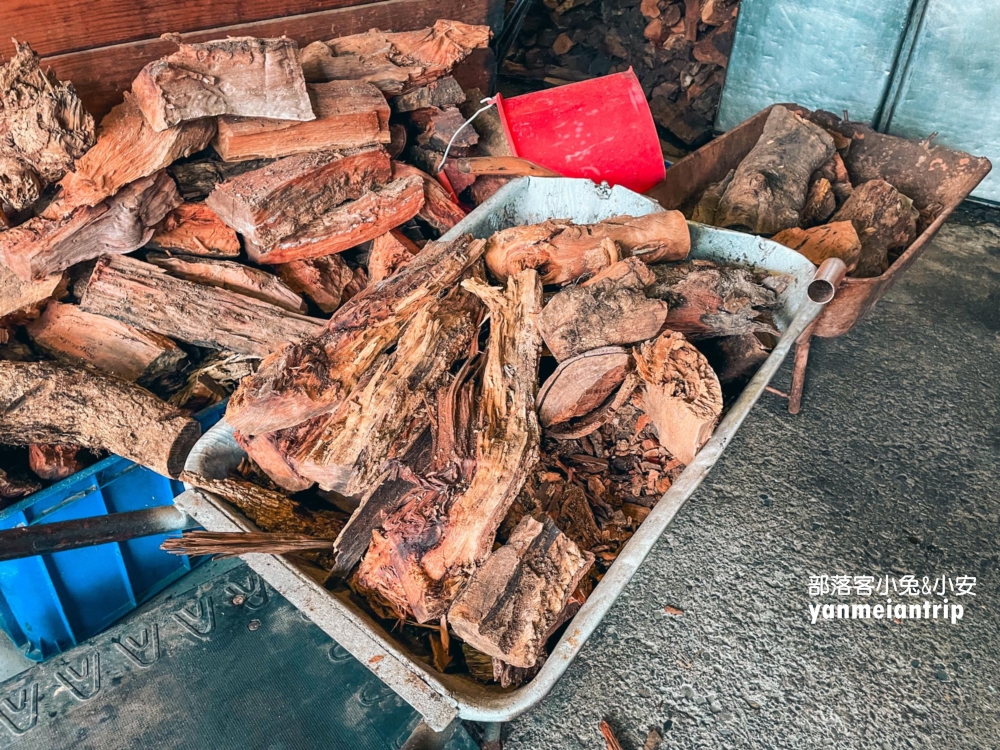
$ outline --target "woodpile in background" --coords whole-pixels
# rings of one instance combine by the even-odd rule
[[[502,71],[506,76],[553,86],[587,79],[633,68],[647,97],[668,157],[680,155],[710,139],[734,36],[739,0],[545,0],[533,4],[510,54],[503,64]]]

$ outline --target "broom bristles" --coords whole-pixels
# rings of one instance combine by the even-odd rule
[[[194,556],[213,555],[218,559],[232,557],[250,553],[273,554],[283,554],[307,551],[329,550],[333,548],[333,540],[301,534],[262,532],[222,532],[193,531],[185,532],[179,537],[168,538],[161,545],[161,549],[173,554]]]

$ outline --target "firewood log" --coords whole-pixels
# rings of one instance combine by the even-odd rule
[[[491,108],[477,114],[471,125],[480,137],[475,149],[477,156],[493,156],[500,157],[513,156],[503,125],[498,112],[495,108]],[[482,106],[482,101],[487,96],[479,89],[470,89],[466,94],[466,101],[457,105],[465,118],[471,118]]]
[[[83,469],[85,464],[80,459],[81,447],[72,445],[44,444],[30,444],[28,448],[29,466],[32,472],[44,480],[54,482],[62,480]]]
[[[28,496],[42,489],[42,485],[38,482],[29,478],[25,478],[13,476],[0,467],[0,510],[10,506],[12,502]]]
[[[701,6],[701,21],[706,24],[716,26],[720,25],[724,23],[735,16],[739,4],[739,0],[705,0]]]
[[[420,178],[423,189],[424,201],[416,216],[423,220],[440,233],[445,233],[465,218],[466,214],[461,208],[452,201],[448,193],[437,180],[425,172],[410,165],[397,161],[393,161],[393,175],[396,179],[411,176],[416,176]]]
[[[654,341],[644,343],[635,349],[636,370],[642,381],[642,407],[654,425],[661,445],[683,464],[690,464],[701,447],[709,440],[721,415],[723,400],[720,383],[705,357],[678,332],[666,332]]]
[[[175,278],[153,265],[129,257],[105,256],[98,260],[81,298],[80,306],[84,311],[108,316],[137,327],[200,346],[251,355],[263,356],[282,347],[287,342],[299,341],[322,330],[324,321],[289,312],[271,304],[229,291]]]
[[[59,273],[44,277],[40,280],[24,281],[5,266],[0,257],[0,319],[15,312],[31,307],[50,298],[63,296],[66,289],[64,274]]]
[[[257,466],[273,482],[279,487],[289,492],[299,492],[308,489],[314,485],[314,481],[299,475],[291,465],[284,452],[288,429],[255,436],[246,436],[238,431],[234,432],[235,439]]]
[[[666,322],[666,328],[686,334],[689,338],[697,339],[757,332],[778,333],[766,320],[765,315],[775,306],[777,299],[773,291],[756,282],[748,269],[739,267],[719,267],[707,261],[694,261],[678,265],[662,264],[651,267],[658,280],[646,290],[647,296],[665,300],[669,307]]]
[[[493,275],[503,280],[525,268],[538,268],[544,284],[566,284],[586,275],[593,274],[617,262],[620,258],[634,256],[649,264],[686,258],[690,250],[690,236],[685,219],[679,211],[662,211],[639,217],[615,217],[596,224],[576,225],[568,221],[552,220],[533,225],[513,227],[496,233],[487,241],[486,262]],[[614,243],[615,253],[610,245],[602,242],[605,238]]]
[[[85,364],[122,379],[147,386],[165,374],[177,371],[187,355],[174,342],[164,336],[135,328],[108,317],[86,312],[76,305],[50,302],[39,318],[27,324],[27,330],[37,348],[60,360],[72,364]]]
[[[730,170],[724,179],[709,186],[702,195],[690,216],[691,221],[709,225],[715,225],[718,207],[724,193],[735,174],[735,170]]]
[[[529,516],[523,519],[506,544],[488,557],[485,562],[474,574],[448,611],[448,622],[458,636],[478,650],[516,667],[533,667],[543,652],[545,638],[581,580],[595,561],[592,553],[582,551],[547,518],[542,523]]]
[[[345,299],[345,289],[353,278],[353,271],[339,255],[333,254],[321,257],[294,261],[273,266],[280,279],[292,290],[309,298],[322,312],[331,313],[337,310]]]
[[[668,304],[661,299],[647,299],[644,290],[656,281],[656,275],[638,258],[628,258],[599,271],[597,275],[580,285],[567,287],[552,297],[541,312],[540,325],[542,336],[550,352],[561,362],[582,353],[604,346],[635,343],[655,337],[662,331],[668,316]]]
[[[697,40],[698,23],[700,19],[700,15],[701,9],[700,4],[700,0],[684,0],[685,9],[684,14],[684,36],[687,41],[694,42]]]
[[[76,163],[75,170],[66,175],[60,184],[62,189],[55,206],[51,206],[45,214],[51,216],[56,212],[64,213],[78,206],[93,206],[114,195],[126,185],[154,174],[180,159],[205,148],[215,132],[215,121],[210,119],[189,122],[162,132],[155,132],[146,121],[131,94],[126,91],[124,102],[113,108],[101,121],[96,144]]]
[[[774,235],[773,240],[802,254],[817,266],[829,258],[839,258],[845,262],[849,274],[857,267],[862,249],[861,241],[851,221],[836,221],[828,224],[807,229],[791,228]]]
[[[389,107],[382,93],[370,84],[354,81],[333,81],[307,85],[316,120],[303,121],[261,118],[219,117],[218,132],[213,142],[215,149],[226,163],[265,158],[277,158],[314,151],[334,151],[390,143]]]
[[[0,361],[0,443],[19,445],[45,443],[78,445],[94,451],[106,450],[136,462],[166,476],[177,476],[191,448],[201,434],[198,423],[137,385],[87,369],[40,362],[26,363]]]
[[[424,491],[384,520],[382,536],[396,581],[386,591],[396,607],[410,610],[418,623],[436,620],[445,613],[474,570],[489,556],[499,525],[538,459],[540,433],[535,410],[535,397],[541,341],[536,322],[541,306],[542,288],[535,271],[528,269],[509,279],[504,292],[470,279],[462,284],[482,299],[490,310],[491,329],[476,420],[477,427],[474,468],[463,490]],[[381,554],[374,536],[369,553],[378,562]]]
[[[454,138],[453,146],[460,148],[474,146],[478,141],[478,134],[472,126],[463,128],[465,119],[457,108],[452,106],[444,108],[430,107],[416,110],[409,113],[410,121],[417,131],[417,143],[435,150],[443,152]]]
[[[393,122],[390,126],[390,141],[386,148],[392,159],[397,159],[405,149],[407,144],[407,134],[405,126]]]
[[[717,374],[722,390],[734,392],[744,386],[768,357],[769,350],[754,333],[710,339],[698,343],[698,348],[705,356],[713,370]]]
[[[728,67],[728,60],[733,44],[735,33],[736,21],[732,19],[707,32],[694,46],[692,52],[694,59],[700,62],[713,64],[724,68]]]
[[[112,198],[95,206],[81,206],[63,218],[53,219],[37,216],[19,226],[0,233],[0,259],[23,280],[39,279],[64,270],[75,264],[109,254],[124,254],[142,247],[153,235],[155,226],[182,201],[171,178],[164,171],[132,183]]]
[[[862,278],[881,275],[889,266],[889,250],[908,246],[915,238],[918,212],[913,206],[912,201],[883,180],[871,180],[854,188],[851,195],[833,218],[834,222],[851,221],[861,241],[861,252],[853,276]]]
[[[213,191],[218,184],[247,172],[261,168],[274,161],[270,159],[261,159],[232,163],[219,161],[212,159],[201,159],[192,161],[178,162],[168,168],[168,172],[176,181],[180,192],[185,201],[202,201]]]
[[[449,20],[438,20],[433,27],[415,31],[390,33],[374,30],[325,42],[315,42],[302,49],[300,57],[307,81],[358,80],[371,82],[388,96],[394,96],[428,84],[450,73],[456,64],[466,58],[473,49],[484,48],[489,44],[490,31],[488,26],[475,26]]]
[[[168,214],[158,226],[149,242],[150,247],[163,250],[170,250],[191,255],[214,257],[231,257],[238,256],[240,252],[240,243],[236,232],[222,222],[212,209],[202,203],[183,203]]]
[[[426,85],[396,97],[393,101],[393,110],[398,113],[404,113],[431,107],[438,108],[460,105],[466,101],[466,95],[460,84],[451,76],[445,76]]]
[[[465,236],[448,243],[430,243],[398,272],[381,283],[366,288],[337,311],[322,334],[286,348],[265,359],[255,375],[244,379],[230,400],[225,419],[238,430],[252,436],[292,426],[334,410],[380,354],[395,344],[402,328],[417,312],[453,286],[467,268],[482,255],[484,243]]]
[[[369,283],[376,283],[390,276],[402,265],[419,252],[419,248],[398,231],[394,230],[373,239],[367,265],[369,277]]]
[[[16,210],[28,208],[37,200],[45,187],[59,180],[95,142],[94,119],[83,107],[72,84],[62,82],[40,68],[38,58],[29,45],[14,41],[15,53],[13,58],[0,66],[0,189],[0,202],[6,202]]]
[[[831,158],[819,168],[814,175],[814,179],[823,178],[829,181],[838,207],[848,199],[853,191],[852,181],[840,153],[835,152]],[[841,135],[835,131],[828,131],[834,136]]]
[[[822,128],[799,117],[783,107],[775,106],[769,114],[761,137],[738,167],[718,206],[716,223],[720,226],[745,230],[755,234],[770,234],[799,225],[811,175],[835,152],[833,140]]]
[[[341,252],[382,235],[416,216],[424,204],[424,192],[421,180],[415,177],[404,177],[367,191],[356,200],[348,201],[318,216],[296,233],[270,246],[259,246],[247,237],[245,248],[250,259],[259,264],[277,264]]]
[[[810,228],[826,222],[836,210],[837,206],[831,182],[823,176],[811,181],[808,191],[806,201],[802,210],[800,222],[802,228]]]
[[[224,115],[306,121],[315,119],[307,92],[295,42],[287,38],[261,39],[250,37],[230,37],[204,43],[190,44],[178,43],[179,51],[146,65],[133,82],[132,89],[136,102],[153,129],[158,132],[189,120]]]
[[[380,146],[369,146],[360,149],[315,152],[286,157],[257,170],[244,173],[218,185],[206,200],[206,205],[216,212],[220,219],[245,237],[250,244],[268,247],[306,228],[320,216],[349,200],[357,200],[373,187],[385,184],[391,176],[390,162],[387,152]]]
[[[541,386],[538,397],[538,417],[542,426],[547,428],[589,414],[602,405],[619,387],[632,368],[632,359],[629,351],[617,346],[608,346],[592,350],[563,361]]]

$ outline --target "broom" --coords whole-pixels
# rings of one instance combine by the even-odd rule
[[[224,532],[192,531],[183,533],[180,537],[168,538],[162,543],[160,548],[172,554],[193,556],[214,555],[216,559],[228,558],[248,554],[285,554],[303,552],[332,552],[335,543],[331,540],[303,534],[272,532]]]

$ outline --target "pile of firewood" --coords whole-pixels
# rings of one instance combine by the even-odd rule
[[[512,52],[503,63],[503,72],[509,76],[557,85],[596,77],[633,68],[648,99],[668,155],[679,155],[706,142],[711,136],[734,36],[739,0],[546,0],[532,5]]]
[[[843,259],[851,276],[861,278],[880,276],[933,218],[933,211],[923,216],[911,199],[883,179],[863,179],[850,174],[852,139],[839,130],[840,120],[828,113],[794,112],[782,106],[772,107],[759,140],[735,170],[731,171],[723,180],[710,186],[686,213],[692,221],[764,235],[803,254],[816,265],[831,257]]]

